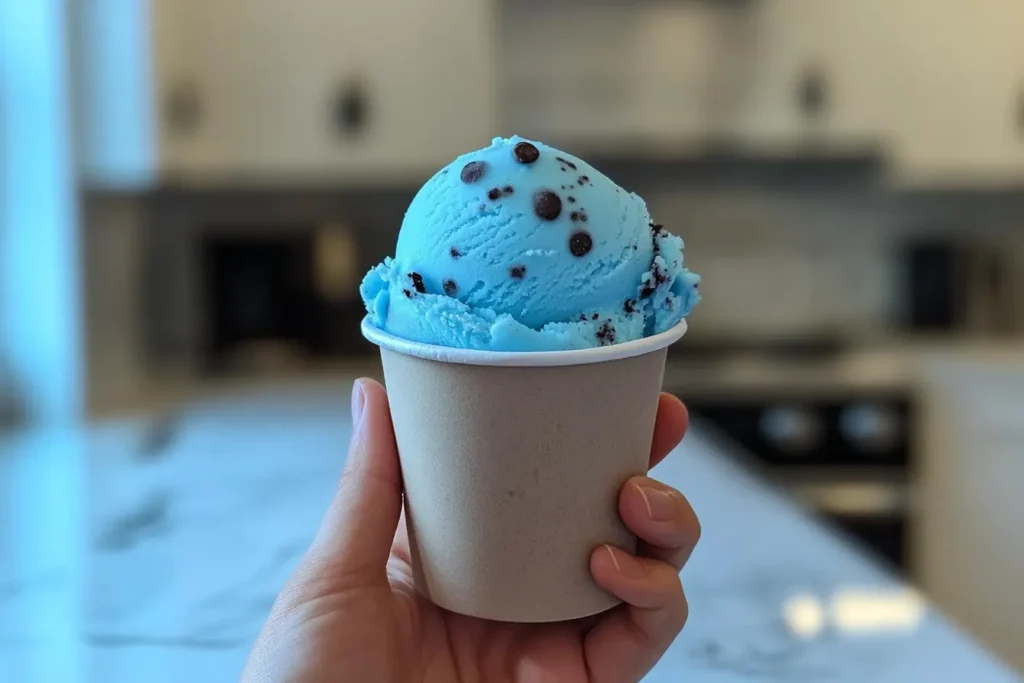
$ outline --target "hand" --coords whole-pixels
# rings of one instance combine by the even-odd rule
[[[278,598],[246,664],[243,683],[323,683],[346,681],[373,683],[450,683],[468,681],[532,683],[624,683],[639,680],[657,662],[686,622],[688,608],[678,574],[699,539],[700,527],[692,508],[679,492],[644,476],[633,477],[620,491],[619,512],[626,525],[642,540],[637,556],[606,545],[595,549],[590,559],[591,574],[597,584],[625,602],[601,615],[575,621],[546,624],[515,624],[482,620],[444,611],[420,596],[414,588],[402,511],[402,487],[400,469],[385,388],[366,379],[356,381],[352,396],[353,434],[348,460],[336,494],[312,546]],[[688,423],[686,410],[676,397],[661,395],[651,454],[652,467],[680,442]]]

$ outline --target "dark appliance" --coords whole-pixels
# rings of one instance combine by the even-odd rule
[[[870,390],[816,389],[808,392],[774,391],[765,388],[718,394],[693,394],[668,384],[665,389],[679,395],[687,404],[695,420],[727,437],[749,454],[759,469],[816,513],[844,530],[905,575],[911,572],[908,542],[910,535],[909,495],[914,457],[913,402],[908,392],[890,389]]]
[[[234,231],[215,232],[204,239],[202,245],[204,277],[203,295],[205,328],[205,359],[207,368],[215,370],[223,367],[233,353],[253,343],[277,343],[293,347],[299,354],[314,355],[324,349],[326,338],[325,316],[314,284],[313,241],[311,231],[289,230],[263,235]]]

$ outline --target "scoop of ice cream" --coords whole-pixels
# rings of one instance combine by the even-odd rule
[[[588,348],[633,340],[670,329],[699,301],[698,276],[683,268],[683,241],[652,221],[643,199],[624,190],[584,161],[538,142],[517,138],[495,139],[489,147],[461,156],[432,177],[415,196],[402,223],[395,255],[369,271],[360,289],[374,325],[404,339],[445,346],[502,351],[532,351]]]

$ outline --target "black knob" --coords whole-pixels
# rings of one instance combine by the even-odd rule
[[[839,421],[839,428],[843,438],[851,443],[861,451],[867,454],[884,454],[897,446],[903,435],[903,421],[895,411],[884,405],[867,403],[849,406],[842,411]]]
[[[812,410],[798,405],[780,405],[767,408],[760,416],[759,427],[761,435],[771,446],[788,455],[807,455],[820,446],[824,431],[824,426],[820,417]]]
[[[184,80],[172,85],[166,95],[164,105],[164,119],[167,130],[174,134],[188,134],[194,132],[201,123],[202,115],[202,105],[200,91],[198,85],[192,81]]]
[[[804,118],[810,120],[819,119],[827,108],[829,95],[828,90],[828,82],[823,70],[818,65],[811,65],[805,68],[799,79],[796,94],[797,105]]]
[[[334,102],[332,115],[334,127],[339,136],[346,137],[354,137],[363,133],[368,125],[369,109],[368,95],[366,87],[361,81],[352,80],[345,83],[340,87]]]

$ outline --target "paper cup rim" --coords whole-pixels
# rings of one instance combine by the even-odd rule
[[[375,326],[367,315],[361,322],[361,332],[366,339],[381,348],[406,355],[439,362],[484,366],[525,367],[542,367],[580,365],[612,361],[644,355],[664,348],[679,340],[687,330],[687,321],[683,319],[673,327],[659,334],[619,344],[583,349],[552,351],[534,351],[516,352],[453,348],[407,340],[391,334]]]

